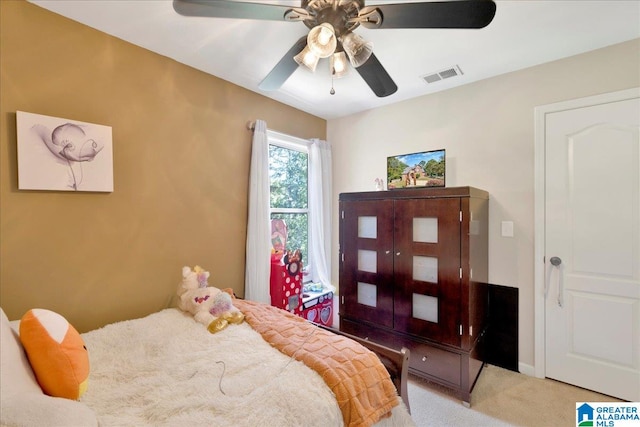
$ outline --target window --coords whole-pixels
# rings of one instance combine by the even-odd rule
[[[309,256],[309,215],[308,186],[309,176],[308,147],[306,141],[269,131],[268,133],[269,147],[270,212],[270,219],[283,219],[287,226],[287,238],[286,249],[291,250],[300,249],[303,257],[303,265],[308,264]]]

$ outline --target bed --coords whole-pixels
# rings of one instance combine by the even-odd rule
[[[375,365],[360,371],[357,381],[368,383],[360,390],[338,372],[325,366],[324,354],[337,353],[339,371],[346,371],[368,359],[359,357],[371,352],[348,338],[334,333],[274,307],[237,299],[236,304],[245,314],[247,320],[212,335],[189,314],[175,308],[169,308],[142,318],[115,323],[81,335],[89,354],[90,370],[88,389],[78,401],[44,395],[35,379],[16,332],[16,322],[10,323],[2,311],[0,421],[1,425],[118,426],[180,426],[184,425],[249,426],[414,426],[407,408],[405,377],[408,354],[366,343],[377,355]],[[264,337],[270,334],[284,340],[277,328],[291,330],[298,337],[288,338],[288,349],[278,349]],[[395,394],[391,404],[389,395],[380,391],[375,383],[387,387],[390,380]],[[373,375],[381,366],[386,367],[387,379],[383,380]],[[309,349],[311,360],[301,356]],[[397,395],[396,390],[404,391],[404,396]]]

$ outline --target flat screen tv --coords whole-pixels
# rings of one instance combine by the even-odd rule
[[[387,187],[390,191],[392,189],[426,187],[445,187],[445,149],[391,156],[387,158]]]

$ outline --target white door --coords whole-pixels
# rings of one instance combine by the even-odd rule
[[[546,114],[545,125],[545,322],[546,376],[605,394],[632,401],[640,401],[640,143],[639,135],[640,101],[636,94],[632,99],[615,100],[593,105],[594,100],[575,103],[571,108]]]

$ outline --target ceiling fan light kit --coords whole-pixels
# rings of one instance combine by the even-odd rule
[[[330,61],[330,68],[332,77],[336,78],[340,78],[347,74],[348,70],[347,65],[347,60],[346,55],[344,51],[339,51],[341,52],[336,52],[331,56]]]
[[[477,29],[486,27],[495,17],[496,6],[493,0],[461,0],[429,1],[414,3],[382,4],[365,7],[365,0],[301,0],[300,7],[233,0],[173,0],[174,11],[182,15],[221,18],[271,20],[290,22],[303,22],[310,30],[306,38],[298,40],[279,61],[258,86],[263,90],[277,90],[301,64],[313,71],[321,58],[330,58],[331,78],[343,76],[347,71],[345,52],[351,64],[378,98],[388,96],[397,91],[397,86],[373,52],[373,44],[352,32],[361,25],[370,29],[388,29],[411,28],[416,29],[449,28]]]
[[[326,58],[330,56],[334,53],[337,46],[337,40],[333,26],[329,23],[323,23],[311,29],[307,37],[307,45],[313,53],[317,55],[320,58]]]
[[[373,52],[373,43],[365,41],[362,37],[357,34],[351,32],[342,37],[342,45],[349,58],[352,65],[355,68],[359,67],[367,62]]]
[[[307,44],[302,51],[293,58],[296,63],[300,65],[303,65],[308,68],[311,72],[315,72],[315,70],[320,59],[320,57],[311,51],[311,50]]]

